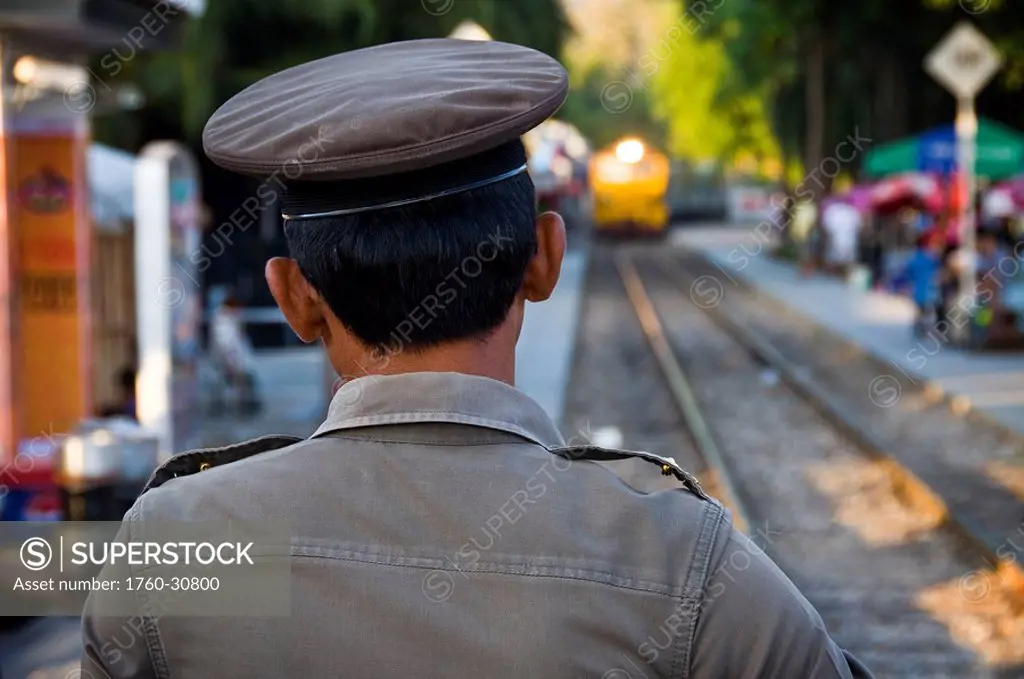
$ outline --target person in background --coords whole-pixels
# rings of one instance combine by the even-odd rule
[[[822,224],[828,236],[827,262],[831,270],[845,278],[849,273],[850,267],[855,263],[859,236],[863,221],[858,210],[851,205],[841,202],[836,202],[825,208],[822,218]]]
[[[939,292],[936,310],[936,323],[943,323],[947,321],[950,307],[953,303],[959,287],[958,279],[959,271],[957,264],[957,256],[959,248],[958,236],[955,229],[951,228],[951,220],[948,210],[939,214],[931,228],[925,232],[924,236],[935,241],[941,249],[941,264],[939,274]]]
[[[818,208],[814,201],[804,200],[798,200],[795,206],[791,223],[791,233],[804,244],[802,272],[805,277],[813,275],[820,260],[818,255],[822,250],[824,238],[818,220]]]
[[[916,212],[914,223],[915,234],[920,235],[929,231],[934,225],[934,217],[926,211],[920,210]]]
[[[984,304],[998,303],[1005,276],[1000,265],[1009,255],[997,232],[992,230],[980,230],[976,237],[977,260],[976,275],[978,291]]]
[[[961,265],[974,267],[974,296],[976,305],[972,312],[972,343],[976,346],[982,345],[997,320],[997,311],[1000,307],[1005,278],[1001,265],[1009,253],[1001,246],[998,229],[978,229],[975,238],[976,250],[972,257],[967,258]]]
[[[241,316],[241,307],[234,293],[229,293],[215,311],[211,324],[211,356],[216,367],[224,376],[228,385],[236,389],[239,395],[239,409],[243,414],[252,415],[261,410],[261,404],[256,394],[256,386],[254,376],[254,359],[252,347],[246,334]]]
[[[127,417],[138,420],[136,401],[136,376],[137,372],[134,366],[129,365],[122,368],[117,375],[117,383],[120,394],[117,402],[108,406],[101,411],[101,417]]]
[[[906,276],[910,283],[912,298],[917,308],[917,313],[913,326],[914,335],[919,337],[925,334],[928,326],[937,310],[939,300],[943,245],[937,237],[920,236],[917,241],[917,246],[906,265]]]
[[[997,219],[994,228],[997,233],[998,240],[1001,247],[1008,249],[1013,249],[1017,241],[1017,236],[1013,217],[1010,214]]]
[[[866,242],[867,259],[866,263],[870,272],[872,287],[877,290],[883,287],[885,275],[885,252],[884,235],[886,226],[878,217],[871,219],[867,227],[863,230],[862,237]]]

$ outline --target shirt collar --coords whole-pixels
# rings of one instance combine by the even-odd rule
[[[455,373],[420,372],[386,376],[370,375],[346,382],[333,397],[326,420],[314,433],[314,437],[346,429],[393,424],[434,423],[452,423],[476,426],[516,434],[550,449],[565,446],[564,440],[554,423],[540,405],[517,389],[503,382],[484,377]]]

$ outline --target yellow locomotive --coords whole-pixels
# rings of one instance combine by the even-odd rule
[[[667,200],[671,168],[669,158],[636,138],[625,138],[593,155],[590,164],[590,185],[593,202],[593,226],[596,234],[625,233],[662,236],[667,232],[670,211]]]

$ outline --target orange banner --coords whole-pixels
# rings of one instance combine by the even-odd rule
[[[10,174],[11,210],[17,246],[16,289],[18,304],[18,375],[14,396],[21,406],[20,439],[66,433],[91,411],[90,361],[89,274],[91,231],[87,217],[84,166],[86,140],[70,132],[65,135],[15,135]]]
[[[13,225],[9,208],[8,172],[11,153],[5,129],[0,129],[0,188],[6,189],[0,192],[0,476],[10,468],[17,451],[19,431],[18,424],[21,420],[19,402],[15,396],[16,360],[14,355],[17,344],[15,334],[17,313],[13,278],[15,267],[16,243],[13,238]],[[0,127],[4,127],[5,122],[2,109],[0,112]]]

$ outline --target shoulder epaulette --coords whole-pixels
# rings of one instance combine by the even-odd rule
[[[262,437],[223,447],[194,450],[175,455],[155,470],[147,482],[142,492],[146,492],[161,485],[174,478],[192,475],[210,468],[232,463],[261,453],[268,452],[289,446],[305,440],[299,437],[274,435]]]
[[[696,477],[682,468],[675,460],[644,451],[631,451],[602,448],[594,446],[576,446],[549,450],[554,454],[570,460],[611,461],[618,461],[633,458],[639,458],[659,466],[663,475],[676,477],[686,489],[706,500],[711,499],[702,488]]]

